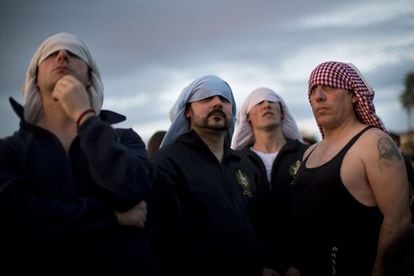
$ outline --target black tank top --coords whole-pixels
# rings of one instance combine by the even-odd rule
[[[362,204],[351,195],[344,185],[340,177],[340,169],[344,156],[355,142],[369,127],[367,127],[352,138],[336,156],[326,163],[318,167],[312,168],[306,168],[307,161],[312,152],[307,156],[299,169],[293,184],[297,193],[294,204],[294,222],[295,228],[294,233],[298,265],[301,269],[302,275],[353,275],[370,275],[375,259],[379,233],[383,217],[377,206],[371,207]]]

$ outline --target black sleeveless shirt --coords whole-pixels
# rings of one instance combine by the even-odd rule
[[[353,275],[370,275],[375,261],[379,232],[383,217],[377,206],[369,207],[356,200],[345,187],[340,176],[340,169],[344,156],[355,142],[369,127],[367,127],[353,137],[335,157],[321,166],[313,168],[306,168],[307,161],[312,152],[307,156],[299,169],[293,184],[298,193],[294,203],[294,228],[296,264],[301,270],[302,276],[311,275]]]

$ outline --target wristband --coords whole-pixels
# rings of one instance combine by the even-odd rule
[[[94,109],[90,108],[90,109],[85,110],[78,118],[76,122],[76,124],[78,127],[80,123],[84,116],[89,113],[94,113],[92,114],[96,115],[96,113]]]

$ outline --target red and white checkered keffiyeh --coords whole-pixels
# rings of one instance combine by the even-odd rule
[[[355,106],[355,110],[359,120],[366,124],[386,131],[386,130],[380,118],[375,114],[375,108],[373,103],[374,93],[373,89],[369,86],[360,72],[353,64],[333,61],[330,61],[319,64],[311,73],[308,84],[308,96],[310,102],[310,94],[313,88],[317,85],[322,85],[351,91],[356,97],[357,101]],[[322,138],[324,135],[323,131],[319,125],[322,136]]]

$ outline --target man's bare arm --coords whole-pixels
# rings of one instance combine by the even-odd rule
[[[385,275],[383,268],[383,257],[385,252],[389,247],[409,226],[411,219],[409,207],[409,192],[408,181],[403,169],[405,169],[402,157],[396,146],[387,134],[378,130],[376,130],[370,134],[367,142],[372,145],[364,160],[365,167],[369,184],[378,207],[383,215],[383,222],[380,231],[376,259],[372,275]]]

